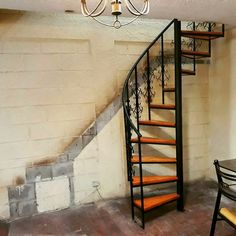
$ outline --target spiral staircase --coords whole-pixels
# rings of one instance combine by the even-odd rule
[[[177,202],[177,210],[184,211],[184,204],[183,161],[182,124],[182,76],[194,76],[196,73],[196,64],[201,60],[211,57],[211,40],[224,36],[224,25],[204,22],[200,23],[195,22],[183,23],[174,18],[166,27],[154,40],[141,55],[131,69],[124,84],[122,98],[124,113],[126,148],[128,180],[130,184],[131,206],[132,219],[138,223],[144,228],[146,213],[163,205],[173,202]]]

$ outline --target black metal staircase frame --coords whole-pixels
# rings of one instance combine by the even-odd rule
[[[152,42],[140,56],[131,69],[124,84],[122,96],[122,100],[124,113],[125,136],[127,163],[127,176],[130,183],[131,203],[131,209],[132,219],[135,220],[135,207],[140,210],[141,216],[141,225],[143,229],[145,226],[145,213],[161,205],[164,205],[170,202],[177,201],[177,210],[182,211],[184,210],[184,203],[183,162],[183,150],[182,117],[182,76],[186,73],[186,75],[195,75],[196,67],[196,60],[199,58],[196,49],[196,40],[200,39],[194,34],[198,27],[195,22],[192,22],[192,31],[188,31],[184,34],[181,28],[181,22],[174,18]],[[176,170],[177,178],[176,183],[177,193],[176,198],[172,199],[159,205],[155,206],[151,209],[145,208],[144,201],[144,186],[150,185],[148,183],[144,183],[143,174],[143,164],[151,163],[142,161],[142,151],[143,137],[140,130],[140,113],[142,112],[141,107],[140,88],[142,85],[139,80],[138,69],[139,63],[145,58],[145,66],[146,80],[144,81],[146,88],[147,115],[150,122],[152,118],[151,110],[153,107],[151,103],[153,95],[151,91],[152,87],[151,80],[151,66],[150,51],[157,42],[160,39],[160,50],[161,76],[160,74],[162,91],[161,98],[162,105],[165,105],[165,92],[175,92],[175,105],[168,107],[163,106],[158,109],[167,109],[175,111],[175,136],[176,142],[171,143],[162,141],[161,145],[172,145],[176,146]],[[169,28],[174,26],[174,39],[173,43],[174,49],[174,77],[175,87],[172,89],[165,89],[165,58],[164,35]],[[211,40],[215,38],[224,36],[224,25],[222,25],[222,34],[213,34],[212,29],[212,23],[208,23],[203,27],[207,27],[207,31],[204,31],[204,36],[199,37],[209,42],[208,54],[211,55]],[[134,186],[133,181],[133,175],[134,177],[132,159],[134,151],[133,144],[137,144],[137,151],[138,161],[134,163],[139,165],[139,184]],[[187,72],[183,73],[182,62],[183,56],[187,58],[190,54],[193,65],[193,71]],[[187,37],[193,40],[190,52],[182,52],[182,37]],[[134,194],[133,190],[138,187],[140,188],[140,192],[139,205],[135,204],[134,199]],[[134,96],[134,108],[132,108],[130,98]],[[131,117],[131,113],[134,113],[135,123]],[[138,137],[134,140],[132,139],[133,133]],[[153,144],[150,139],[146,144]],[[166,164],[169,162],[162,161],[162,164]],[[160,125],[166,127],[172,127],[167,125]],[[167,182],[175,182],[175,180],[171,180]],[[202,52],[200,56],[205,55]]]

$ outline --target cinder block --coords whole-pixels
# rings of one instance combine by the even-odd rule
[[[86,159],[81,159],[81,161],[78,157],[78,161],[74,163],[74,174],[77,175],[86,175],[90,174],[92,175],[99,172],[98,167],[99,163],[97,158],[95,157],[91,157]]]
[[[18,108],[14,108],[8,109],[9,115],[9,122],[13,124],[20,124],[37,123],[46,121],[46,112],[40,107],[20,107]]]
[[[99,133],[108,123],[112,118],[115,113],[116,113],[116,109],[113,104],[112,102],[108,107],[106,107],[104,111],[100,114],[96,120],[97,133]]]
[[[8,187],[8,190],[9,202],[16,202],[24,200],[28,200],[35,199],[35,185],[33,184],[23,184],[25,185],[13,186]]]
[[[94,182],[96,182],[100,183],[99,173],[94,173],[86,174],[85,172],[85,174],[77,176],[74,177],[74,180],[75,192],[87,191],[91,191],[91,192],[96,189],[92,186],[93,181]]]
[[[21,70],[26,71],[57,71],[61,69],[62,58],[61,55],[57,54],[46,54],[48,55],[42,54],[35,54],[31,55],[23,54],[25,55],[21,55],[21,57],[24,63],[22,68],[21,69]]]
[[[98,193],[99,192],[97,192],[93,190],[85,190],[87,191],[83,191],[75,192],[75,203],[78,204],[83,204],[97,202],[95,201],[101,200],[101,198]]]
[[[26,95],[27,91],[22,89],[16,89],[14,90],[2,90],[0,96],[0,107],[15,107],[29,105],[29,100],[27,97],[28,101],[26,99]]]
[[[99,152],[98,148],[97,137],[96,135],[93,140],[85,147],[84,148],[79,155],[79,158],[75,158],[74,161],[74,163],[80,162],[79,160],[91,159],[92,158],[98,157]]]
[[[96,95],[94,91],[94,89],[89,88],[75,87],[73,88],[65,88],[61,91],[60,92],[61,97],[63,98],[63,103],[65,104],[88,103],[95,103],[96,101]]]
[[[75,190],[74,181],[74,177],[70,176],[72,177],[67,178],[69,179],[69,183],[70,195],[70,206],[73,206],[75,203]]]
[[[113,115],[117,114],[115,113],[119,111],[118,110],[122,107],[122,104],[121,95],[118,96],[114,99],[112,103],[114,108],[114,112],[115,114]]]
[[[5,205],[0,205],[0,210],[1,220],[8,219],[10,218],[10,211],[9,204],[3,204]]]
[[[82,142],[83,148],[87,146],[93,139],[96,135],[82,135]]]
[[[26,178],[28,182],[34,182],[47,179],[51,179],[52,177],[52,166],[50,165],[46,165],[44,166],[39,166],[31,167],[27,167],[26,172]]]
[[[10,217],[13,219],[19,217],[18,208],[18,203],[14,202],[10,202],[9,205],[10,213]]]
[[[108,121],[107,120],[97,119],[96,122],[97,133],[98,133],[107,125]]]
[[[28,105],[49,105],[62,104],[64,99],[61,95],[61,89],[59,88],[40,88],[42,89],[38,89],[26,90],[25,92],[22,96],[24,100],[25,103],[23,104]]]
[[[44,108],[46,112],[48,121],[52,122],[59,121],[67,120],[68,115],[67,106],[68,105],[65,105],[53,104],[49,106],[45,106]]]
[[[63,75],[62,81],[63,79],[63,83],[62,87],[83,87],[89,88],[90,87],[94,88],[96,87],[96,83],[94,83],[93,70],[80,70],[78,71],[64,71],[62,72],[64,76]],[[83,79],[87,80],[85,84]]]
[[[74,158],[78,156],[78,155],[82,150],[83,148],[82,137],[77,138],[68,148],[67,148],[65,152],[68,156],[69,160],[73,160]]]
[[[61,69],[64,70],[87,70],[92,69],[93,65],[93,59],[91,55],[87,54],[65,54],[62,59],[61,64]]]
[[[17,55],[5,54],[1,54],[0,63],[0,71],[3,72],[20,71],[22,71],[22,68],[24,68],[24,61],[22,55],[18,54]]]
[[[22,201],[18,203],[18,215],[21,217],[31,216],[37,213],[37,205],[36,200],[31,200],[33,201]]]
[[[110,104],[105,108],[106,109],[101,112],[103,113],[100,113],[97,119],[97,123],[98,122],[101,120],[110,121],[111,117],[112,118],[113,110],[114,108],[112,103]]]
[[[65,135],[65,131],[64,124],[59,122],[55,123],[48,122],[47,124],[46,122],[44,123],[30,125],[30,133],[31,139],[46,139],[51,138],[62,137]]]
[[[66,176],[64,175],[68,176],[72,176],[73,174],[73,163],[71,160],[70,162],[58,163],[54,164],[52,167],[52,175],[53,177]]]
[[[83,134],[83,136],[96,135],[97,133],[96,124],[95,123],[91,125]]]
[[[12,40],[4,41],[2,48],[2,52],[6,54],[17,54],[34,53],[40,53],[40,43],[32,40],[33,41],[29,40],[28,41],[27,39],[18,41]]]
[[[17,72],[6,73],[2,73],[1,76],[0,80],[3,84],[5,87],[3,88],[16,89],[23,89],[42,88],[49,88],[62,87],[62,80],[63,74],[62,72],[54,71],[36,71],[38,72],[32,71],[23,71],[19,73]]]
[[[58,163],[63,163],[68,161],[68,154],[63,154],[59,155],[59,156],[56,161]]]
[[[128,41],[115,41],[115,49],[118,54],[129,55],[127,54],[134,55],[140,55],[143,51],[148,45],[149,44],[148,42]]]
[[[53,39],[51,40],[45,40],[45,41],[41,43],[41,51],[44,53],[67,53],[81,53],[79,54],[89,53],[90,51],[89,40],[62,39]]]

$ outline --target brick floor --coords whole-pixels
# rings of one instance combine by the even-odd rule
[[[36,216],[27,218],[13,222],[9,226],[9,236],[25,236],[62,235],[99,236],[97,235],[106,236],[140,235],[151,236],[208,236],[210,228],[216,193],[215,187],[203,183],[190,186],[186,195],[186,199],[185,212],[180,212],[176,211],[175,203],[167,205],[150,212],[147,216],[147,221],[145,230],[143,230],[131,220],[130,213],[129,199],[122,199],[103,201],[97,203],[84,206],[74,209],[69,209],[51,213],[43,214]],[[215,236],[235,236],[236,232],[224,222],[218,222]],[[0,226],[0,235],[4,236],[6,231],[1,231],[5,228]],[[223,202],[226,205],[232,205],[234,204],[227,200]]]

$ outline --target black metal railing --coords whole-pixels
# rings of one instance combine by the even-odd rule
[[[177,206],[178,210],[182,211],[184,207],[183,200],[183,152],[182,129],[182,74],[187,72],[191,75],[195,74],[196,68],[196,60],[200,58],[195,56],[197,51],[201,49],[202,43],[198,41],[202,39],[207,43],[209,56],[211,53],[211,40],[214,34],[208,34],[207,38],[201,35],[197,38],[194,34],[191,37],[182,35],[181,29],[181,22],[174,18],[152,42],[140,56],[131,69],[125,81],[122,94],[122,100],[124,113],[125,135],[127,163],[127,175],[130,182],[131,199],[132,219],[134,219],[134,200],[133,184],[132,177],[136,174],[133,168],[132,157],[135,151],[138,158],[139,179],[141,210],[142,226],[144,229],[144,201],[142,157],[142,133],[140,129],[140,122],[146,107],[148,120],[152,120],[151,106],[157,91],[156,85],[160,87],[161,91],[158,98],[165,106],[165,92],[175,91],[175,125],[176,153],[176,173],[178,178],[177,185],[177,193],[179,197],[177,201]],[[192,22],[186,25],[187,31],[202,31],[213,32],[217,24],[211,23],[198,23]],[[186,62],[186,58],[188,64],[193,65],[192,70],[186,70],[183,66]],[[183,56],[183,45],[187,46],[189,54]],[[169,89],[167,86],[171,76],[174,87]],[[169,37],[169,30],[173,29],[172,36],[172,42]],[[173,73],[167,71],[171,64],[173,67]],[[224,25],[222,25],[222,37],[224,36]],[[145,107],[143,106],[144,99],[146,103]],[[181,38],[187,37],[187,40]],[[132,140],[133,137],[136,141]]]
[[[124,113],[125,132],[126,146],[127,164],[128,174],[128,179],[130,182],[131,199],[132,209],[132,217],[134,220],[133,193],[133,185],[132,181],[133,172],[131,159],[134,151],[131,140],[132,136],[135,135],[138,140],[137,143],[137,153],[139,160],[140,193],[141,208],[142,220],[142,224],[144,228],[144,212],[143,183],[142,162],[141,157],[142,159],[141,141],[142,135],[140,130],[139,123],[143,109],[142,107],[141,95],[146,96],[147,107],[148,113],[148,119],[151,120],[151,111],[150,107],[154,94],[155,93],[151,91],[152,87],[152,77],[154,68],[151,67],[151,64],[155,64],[154,60],[158,61],[155,65],[160,67],[160,77],[157,78],[161,81],[160,82],[162,90],[162,103],[165,104],[164,92],[166,72],[165,50],[164,41],[164,35],[167,30],[172,26],[176,25],[178,21],[174,19],[167,25],[164,29],[153,41],[141,55],[131,69],[124,84],[122,98]],[[159,53],[155,56],[150,56],[152,48],[154,48],[158,45],[155,44],[160,40],[160,48]],[[145,63],[143,75],[138,73],[138,69],[142,63]],[[146,91],[142,91],[141,86],[146,87]],[[131,99],[133,100],[134,104],[134,108],[132,108]],[[176,56],[180,56],[180,48]],[[180,27],[178,37],[180,38]],[[175,48],[179,47],[179,45],[175,45]],[[181,77],[181,73],[177,75]],[[141,78],[145,76],[145,79]]]

